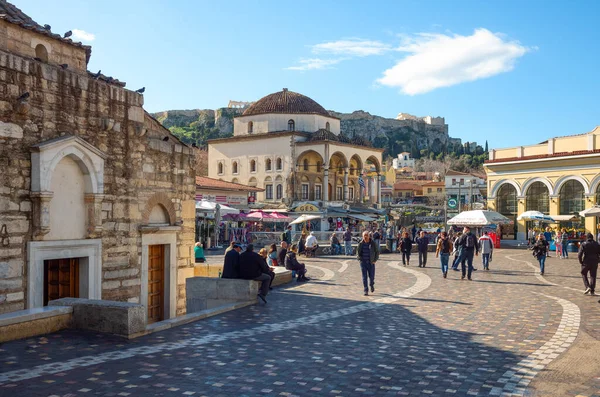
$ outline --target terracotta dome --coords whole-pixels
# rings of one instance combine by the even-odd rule
[[[331,117],[329,113],[320,105],[310,98],[299,93],[288,91],[285,87],[282,91],[267,95],[251,105],[244,111],[243,116],[271,113],[290,114],[316,114],[324,116]]]
[[[338,137],[333,133],[332,132],[325,129],[319,129],[319,130],[313,133],[310,138],[310,141],[322,141],[326,140],[331,141],[339,141]]]

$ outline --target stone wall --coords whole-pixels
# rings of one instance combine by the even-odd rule
[[[85,48],[72,45],[64,42],[58,41],[49,37],[20,27],[0,19],[0,48],[15,54],[22,55],[33,59],[40,54],[36,54],[36,47],[40,44],[44,46],[47,52],[48,58],[48,62],[56,65],[67,64],[70,69],[85,73],[87,65],[87,56]]]
[[[31,146],[65,135],[75,135],[106,154],[104,169],[104,195],[101,206],[102,229],[97,237],[102,238],[102,298],[123,301],[140,302],[141,276],[141,227],[148,201],[157,194],[163,194],[165,208],[172,206],[176,218],[173,224],[182,226],[177,236],[178,296],[177,314],[185,312],[185,277],[193,276],[192,251],[194,239],[194,222],[195,166],[192,148],[183,145],[163,127],[143,111],[143,96],[125,89],[90,77],[88,73],[63,68],[6,52],[0,25],[0,170],[0,288],[0,313],[23,309],[27,304],[27,243],[35,239],[44,240],[43,236],[35,237],[33,233],[31,187]],[[18,96],[29,91],[29,99],[18,102]]]

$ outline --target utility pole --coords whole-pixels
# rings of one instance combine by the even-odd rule
[[[473,190],[472,192],[474,180],[472,178],[469,182],[469,196],[470,194],[469,201],[469,209],[472,210],[473,208]]]
[[[458,213],[460,214],[462,209],[461,196],[461,182],[459,179],[458,186]]]

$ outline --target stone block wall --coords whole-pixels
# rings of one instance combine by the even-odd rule
[[[82,47],[78,47],[68,43],[63,42],[33,31],[21,28],[21,27],[0,19],[0,48],[5,49],[9,52],[31,58],[37,57],[35,47],[40,44],[44,45],[48,53],[48,62],[55,65],[68,64],[70,69],[85,73],[87,65],[87,58],[86,49]]]
[[[96,237],[102,239],[102,299],[139,302],[141,286],[141,234],[139,230],[144,221],[143,215],[151,198],[158,194],[164,195],[167,207],[172,206],[176,224],[181,226],[177,239],[178,291],[178,314],[185,313],[185,275],[193,276],[194,210],[195,179],[193,151],[181,143],[142,109],[143,99],[142,95],[91,77],[86,71],[67,69],[10,53],[6,35],[7,27],[0,25],[0,283],[0,313],[22,309],[27,306],[27,243],[39,237],[34,237],[31,189],[31,146],[65,135],[78,136],[107,155],[104,167],[104,195],[101,206],[102,229]],[[22,101],[16,99],[25,92],[29,92],[29,99]],[[18,35],[11,34],[11,38],[18,39]],[[81,56],[72,52],[71,57]]]

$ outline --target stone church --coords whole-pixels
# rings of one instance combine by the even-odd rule
[[[148,323],[170,318],[185,312],[185,279],[193,274],[195,172],[193,151],[164,128],[143,109],[143,94],[125,89],[125,83],[102,74],[86,71],[92,48],[54,33],[49,25],[41,26],[13,5],[4,0],[0,0],[0,313],[43,307],[51,300],[63,297],[77,297],[142,303],[148,310]]]

